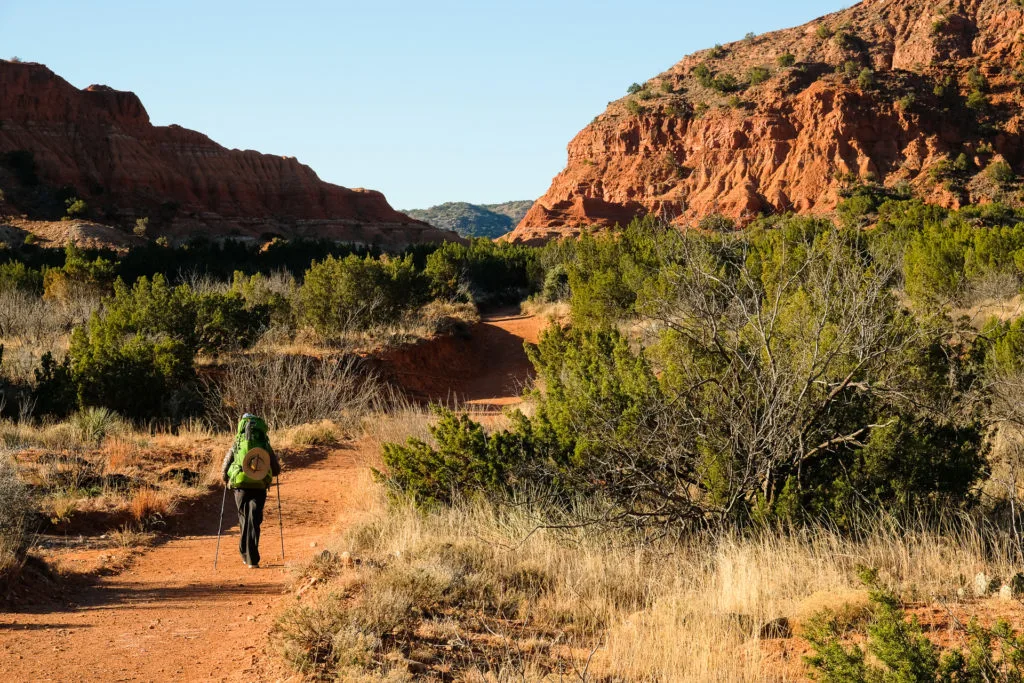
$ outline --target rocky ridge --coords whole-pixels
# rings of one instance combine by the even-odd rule
[[[866,0],[850,8],[792,29],[756,36],[691,55],[613,103],[569,143],[567,165],[509,238],[530,243],[576,233],[587,227],[619,224],[652,212],[683,226],[720,213],[743,224],[759,215],[788,212],[828,215],[853,183],[875,183],[888,188],[909,189],[926,200],[948,206],[996,200],[1020,203],[1016,185],[989,169],[1006,163],[1016,172],[1024,158],[1021,135],[1024,71],[1022,67],[1024,10],[1016,0],[954,0],[938,3],[915,0]]]
[[[308,167],[291,158],[225,148],[201,133],[176,126],[154,126],[136,94],[96,85],[79,90],[41,64],[0,61],[0,187],[5,201],[0,201],[0,213],[25,219],[58,219],[69,196],[85,200],[90,218],[130,230],[137,218],[148,217],[150,233],[182,238],[200,234],[211,237],[231,236],[258,239],[270,236],[324,238],[386,247],[458,239],[453,233],[439,230],[394,210],[379,191],[346,188],[324,182]]]

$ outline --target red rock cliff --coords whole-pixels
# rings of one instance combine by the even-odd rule
[[[72,186],[76,194],[105,215],[121,221],[154,214],[163,216],[160,231],[176,236],[200,233],[216,235],[233,234],[256,236],[267,233],[337,239],[392,246],[429,241],[458,239],[452,232],[437,230],[392,209],[381,192],[346,188],[322,182],[310,168],[291,158],[225,148],[200,133],[177,126],[153,127],[138,96],[96,85],[79,90],[40,64],[0,61],[0,154],[22,150],[32,151],[40,181],[49,186]],[[0,183],[10,186],[16,177],[0,168]]]
[[[797,28],[767,34],[692,55],[645,84],[641,90],[612,104],[568,144],[568,165],[511,235],[511,240],[535,242],[580,231],[587,226],[609,226],[652,211],[682,225],[717,212],[744,222],[760,214],[781,212],[828,213],[836,208],[842,188],[857,179],[894,187],[903,183],[928,200],[949,206],[995,198],[982,169],[995,161],[1007,161],[1017,170],[1022,159],[1021,122],[1024,11],[1015,0],[955,0],[940,4],[918,0],[869,0]],[[970,169],[954,177],[945,168],[964,153]]]

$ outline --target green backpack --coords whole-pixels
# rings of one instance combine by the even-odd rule
[[[262,418],[246,413],[238,423],[234,447],[234,459],[228,470],[229,483],[232,488],[268,488],[273,480],[270,463],[270,455],[272,451],[267,433],[269,428]]]

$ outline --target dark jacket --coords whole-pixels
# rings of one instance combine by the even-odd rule
[[[234,459],[235,451],[237,444],[233,444],[226,454],[222,464],[222,477],[225,482],[229,481],[228,471]],[[271,460],[271,473],[275,476],[279,476],[281,469],[280,463],[274,451],[268,444],[268,450]]]

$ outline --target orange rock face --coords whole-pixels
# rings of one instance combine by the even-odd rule
[[[70,186],[78,196],[116,222],[129,223],[140,216],[160,216],[159,232],[173,236],[197,234],[258,236],[273,233],[288,236],[320,237],[392,247],[413,243],[459,239],[453,232],[437,230],[392,209],[381,192],[346,188],[322,182],[310,168],[291,158],[225,148],[200,133],[177,126],[151,126],[148,114],[136,94],[93,85],[81,91],[39,64],[0,61],[0,154],[25,149],[33,154],[40,182],[53,187]],[[7,185],[10,199],[14,175],[0,168],[0,187]]]
[[[595,227],[622,224],[641,214],[655,213],[681,225],[718,213],[745,223],[759,215],[788,212],[826,214],[835,210],[842,188],[857,178],[891,187],[905,183],[926,200],[949,206],[989,199],[983,182],[964,181],[954,187],[935,172],[936,165],[966,153],[975,175],[994,160],[1007,160],[1017,171],[1024,156],[1021,139],[1021,96],[1024,11],[1014,0],[956,0],[940,5],[922,0],[868,0],[849,9],[793,29],[767,34],[692,55],[646,83],[643,90],[612,104],[568,144],[568,165],[511,235],[513,241],[538,242]],[[967,106],[967,96],[975,90],[985,97],[981,108]],[[732,76],[737,87],[716,87],[715,79]]]

